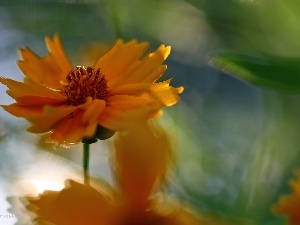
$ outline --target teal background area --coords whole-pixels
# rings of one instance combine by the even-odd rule
[[[281,194],[290,192],[288,181],[294,176],[294,172],[299,166],[300,101],[298,93],[280,91],[248,84],[213,67],[210,62],[210,57],[220,52],[229,50],[237,53],[259,55],[263,53],[274,54],[284,57],[296,57],[300,55],[298,39],[297,14],[300,4],[296,1],[247,1],[219,0],[215,1],[151,0],[72,0],[39,0],[0,0],[0,76],[20,80],[24,77],[15,64],[19,57],[17,48],[28,46],[40,56],[47,53],[43,38],[47,35],[60,34],[67,52],[75,66],[84,62],[94,45],[106,49],[120,37],[127,41],[133,39],[150,42],[150,50],[157,48],[161,43],[172,46],[171,56],[165,61],[169,68],[162,79],[172,78],[172,86],[184,86],[185,90],[181,97],[181,103],[164,110],[164,115],[160,120],[172,137],[175,153],[174,166],[169,178],[168,193],[181,201],[188,202],[208,217],[225,219],[230,224],[248,224],[271,225],[284,224],[283,218],[272,214],[271,207],[278,199]],[[81,178],[81,146],[77,145],[70,149],[59,148],[54,151],[50,146],[41,144],[40,137],[26,132],[28,124],[25,120],[13,117],[0,108],[0,215],[17,215],[7,198],[13,196],[21,196],[30,192],[23,185],[31,179],[48,179],[61,181],[68,177]],[[91,172],[96,176],[113,183],[107,162],[111,140],[101,143],[93,144],[91,151]],[[5,94],[6,86],[0,85],[0,105],[10,104],[14,100]],[[28,222],[18,221],[16,216],[12,218],[0,218],[0,224],[29,224]],[[256,16],[263,12],[265,17]],[[285,23],[279,19],[285,17]]]

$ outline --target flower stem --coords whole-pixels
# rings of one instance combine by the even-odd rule
[[[84,143],[83,143],[83,162],[84,178],[84,184],[89,185],[90,185],[89,168],[89,156],[90,144]]]

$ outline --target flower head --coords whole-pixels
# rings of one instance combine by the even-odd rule
[[[18,117],[22,117],[28,120],[32,125],[26,130],[33,133],[40,133],[51,132],[50,141],[60,144],[70,144],[75,143],[85,138],[94,138],[98,127],[114,131],[119,130],[126,130],[136,123],[143,122],[159,115],[163,106],[171,106],[179,101],[179,94],[183,91],[183,87],[175,88],[169,85],[170,81],[156,82],[166,70],[166,65],[161,65],[170,53],[170,47],[162,45],[155,51],[142,57],[148,46],[147,42],[139,43],[135,40],[125,43],[120,39],[93,65],[86,67],[81,66],[73,67],[64,50],[59,36],[55,35],[52,39],[46,36],[45,41],[50,53],[44,57],[40,57],[28,48],[20,49],[20,54],[22,58],[17,64],[25,76],[23,83],[6,78],[0,78],[0,82],[4,84],[10,89],[6,92],[17,102],[7,106],[1,106],[8,112]]]

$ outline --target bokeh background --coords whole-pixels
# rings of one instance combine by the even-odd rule
[[[154,49],[162,43],[172,46],[172,51],[167,61],[168,69],[163,79],[172,78],[172,86],[184,86],[185,90],[180,103],[165,110],[161,121],[171,135],[175,149],[174,168],[169,179],[168,191],[170,195],[191,204],[203,214],[235,224],[254,224],[269,225],[284,224],[283,218],[273,215],[270,208],[278,199],[279,195],[290,192],[288,182],[293,176],[295,169],[299,166],[300,102],[299,93],[279,91],[246,83],[211,65],[211,58],[220,53],[226,51],[257,56],[265,54],[289,58],[300,58],[299,25],[300,2],[295,0],[105,0],[0,0],[0,76],[20,80],[24,77],[16,66],[16,61],[20,58],[16,49],[27,46],[40,55],[45,55],[47,51],[44,42],[44,37],[59,34],[62,38],[66,51],[75,64],[85,64],[106,50],[118,37],[127,40],[134,39],[151,42],[150,50]],[[81,146],[77,145],[69,149],[55,149],[50,145],[43,144],[43,137],[30,134],[25,131],[28,125],[26,121],[13,117],[0,108],[0,216],[0,224],[29,224],[22,221],[18,221],[7,198],[11,196],[19,196],[47,188],[60,189],[66,177],[81,177]],[[91,173],[112,183],[111,173],[108,166],[110,139],[106,142],[94,144],[91,150]],[[9,104],[14,101],[5,93],[7,87],[0,85],[1,105]]]

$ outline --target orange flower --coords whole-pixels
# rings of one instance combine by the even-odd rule
[[[297,171],[296,175],[296,179],[291,181],[290,184],[293,193],[289,195],[281,196],[278,203],[273,207],[273,211],[277,214],[285,215],[287,218],[290,225],[299,225],[300,223],[300,171]]]
[[[94,137],[98,126],[114,131],[128,129],[132,124],[144,121],[159,115],[161,109],[165,106],[171,106],[179,101],[179,94],[183,91],[183,87],[175,88],[169,86],[170,80],[158,83],[154,83],[166,71],[166,65],[161,65],[170,53],[170,47],[162,45],[155,51],[143,57],[142,56],[148,46],[147,42],[139,43],[135,40],[125,43],[119,39],[111,49],[98,60],[96,64],[90,67],[73,67],[64,51],[60,38],[56,35],[53,39],[46,37],[45,41],[50,53],[44,57],[40,57],[28,48],[20,50],[20,54],[23,59],[18,62],[18,66],[25,75],[24,82],[20,82],[9,79],[0,78],[0,82],[6,85],[10,89],[6,92],[17,102],[7,106],[1,106],[8,112],[16,116],[25,118],[32,124],[27,130],[33,133],[40,133],[51,132],[50,141],[60,144],[73,144],[85,138]]]
[[[36,198],[27,198],[30,204],[27,206],[36,216],[35,220],[40,224],[45,221],[58,225],[81,225],[85,224],[94,225],[125,225],[129,224],[140,225],[180,225],[213,224],[200,218],[186,205],[176,203],[163,195],[158,195],[157,191],[161,186],[169,164],[170,148],[167,137],[161,130],[146,126],[129,131],[128,133],[119,135],[115,145],[114,163],[117,180],[117,190],[109,189],[104,185],[95,185],[95,188],[69,180],[66,187],[61,191],[49,191],[45,192]]]

